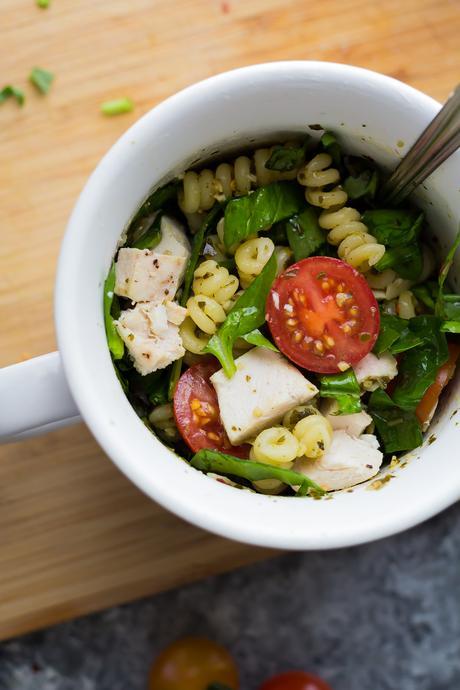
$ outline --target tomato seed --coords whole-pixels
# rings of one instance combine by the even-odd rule
[[[359,308],[355,305],[353,305],[349,310],[349,312],[350,316],[355,317],[359,315]]]
[[[334,347],[335,343],[335,340],[330,336],[325,336],[324,340],[328,347]]]
[[[328,292],[330,289],[330,283],[327,281],[323,281],[321,285],[321,287],[324,292]]]
[[[294,342],[298,343],[301,341],[302,337],[302,333],[299,331],[295,331],[293,335]]]
[[[315,350],[316,350],[320,353],[323,353],[324,351],[324,345],[320,340],[316,340],[314,344]]]
[[[216,442],[220,440],[220,437],[214,432],[207,432],[207,437],[211,440],[216,441]]]
[[[293,318],[287,319],[287,322],[286,322],[289,327],[294,327],[298,324],[298,320]]]

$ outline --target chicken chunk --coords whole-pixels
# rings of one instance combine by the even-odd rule
[[[397,362],[394,356],[389,353],[384,353],[378,357],[371,352],[353,367],[358,382],[363,390],[372,391],[380,387],[384,388],[390,380],[397,376]]]
[[[336,400],[332,399],[327,399],[322,403],[320,411],[330,423],[334,430],[344,430],[350,435],[356,437],[360,436],[372,421],[372,417],[368,413],[363,410],[357,413],[351,414],[338,414],[338,405]]]
[[[222,368],[210,377],[217,394],[222,421],[231,443],[237,445],[256,435],[260,431],[280,421],[285,413],[297,405],[308,402],[318,392],[317,388],[280,354],[263,348],[254,348],[235,360],[237,370],[233,377],[228,380]]]
[[[172,300],[176,294],[187,260],[181,256],[174,256],[145,249],[141,250],[133,248],[122,248],[119,252],[115,267],[116,279],[114,292],[118,295],[129,298],[134,302],[151,302],[159,305],[166,300]]]
[[[191,247],[183,226],[175,219],[164,214],[161,219],[160,230],[161,228],[161,238],[160,242],[155,248],[156,253],[164,255],[170,255],[183,257],[187,262],[191,255]]]
[[[168,320],[168,313],[166,305],[146,304],[137,304],[135,308],[122,312],[116,324],[118,332],[126,345],[135,367],[140,374],[145,375],[164,368],[185,354],[180,335],[178,325]],[[186,310],[180,307],[183,311],[185,316]]]
[[[325,454],[316,460],[301,458],[295,461],[293,469],[309,477],[320,485],[323,489],[330,491],[348,488],[368,480],[374,476],[378,471],[382,462],[383,455],[379,448],[378,440],[374,435],[365,434],[358,438],[353,437],[343,430],[338,430],[333,433],[331,446]]]

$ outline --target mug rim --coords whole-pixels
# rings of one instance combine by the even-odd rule
[[[59,347],[70,388],[85,421],[100,445],[122,472],[151,498],[164,507],[171,510],[187,521],[226,537],[257,545],[288,549],[322,549],[353,545],[380,538],[413,526],[430,517],[454,502],[459,496],[460,487],[451,482],[450,490],[422,502],[417,506],[388,517],[378,530],[371,524],[363,524],[360,529],[352,534],[338,530],[336,538],[329,536],[324,543],[310,538],[303,540],[296,535],[287,536],[281,541],[269,534],[261,535],[257,527],[232,525],[228,519],[216,519],[210,526],[210,519],[207,513],[172,499],[152,483],[146,489],[145,480],[131,465],[125,449],[114,443],[107,428],[106,424],[102,424],[90,392],[80,381],[78,367],[74,367],[76,346],[66,328],[68,317],[66,299],[66,266],[72,259],[73,243],[78,234],[78,227],[85,212],[85,207],[98,192],[98,187],[115,160],[124,154],[133,139],[142,137],[144,130],[154,118],[165,114],[171,108],[179,108],[191,97],[195,98],[201,92],[211,91],[225,85],[227,80],[252,78],[263,73],[314,70],[320,73],[356,79],[371,79],[379,88],[397,90],[406,98],[417,99],[421,106],[433,116],[441,106],[438,102],[416,89],[393,78],[363,68],[335,63],[312,61],[282,61],[258,64],[227,71],[187,87],[155,106],[134,123],[115,143],[101,160],[87,181],[71,215],[60,253],[56,281],[55,321]]]

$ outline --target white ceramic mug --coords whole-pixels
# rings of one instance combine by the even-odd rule
[[[406,85],[382,75],[350,66],[315,62],[286,62],[252,66],[223,74],[189,87],[151,110],[114,145],[90,177],[71,216],[61,249],[55,292],[55,316],[60,351],[0,370],[0,439],[13,440],[82,418],[115,464],[147,495],[187,520],[218,534],[253,544],[292,549],[318,549],[346,546],[386,536],[418,523],[454,502],[460,495],[460,467],[454,457],[460,444],[460,433],[453,415],[458,401],[459,381],[452,385],[431,430],[438,440],[410,453],[406,467],[393,471],[394,478],[377,491],[364,484],[321,501],[309,498],[273,497],[232,489],[191,468],[151,434],[132,409],[117,381],[106,344],[102,307],[103,284],[120,234],[150,190],[201,159],[295,132],[308,132],[308,125],[315,124],[337,131],[347,150],[371,155],[383,166],[394,165],[440,108],[436,101]],[[460,154],[454,155],[428,181],[417,197],[440,241],[441,255],[453,240],[460,215]]]

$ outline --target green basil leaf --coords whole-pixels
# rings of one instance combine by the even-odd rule
[[[398,247],[402,244],[407,244],[415,242],[418,238],[420,232],[424,217],[423,213],[411,209],[407,210],[399,209],[374,209],[365,211],[362,217],[363,221],[368,228],[368,232],[376,237],[378,241],[388,247]]]
[[[423,315],[409,320],[409,328],[416,335],[423,339],[423,344],[406,352],[399,367],[398,382],[393,394],[394,403],[404,409],[415,409],[428,388],[434,382],[439,367],[448,360],[448,351],[446,337],[441,331],[441,320],[435,316]]]
[[[317,215],[312,207],[307,207],[305,210],[289,219],[286,223],[286,233],[288,242],[293,252],[295,261],[299,261],[310,256],[324,244],[325,238],[325,234],[319,226]]]
[[[112,314],[112,308],[114,299],[115,275],[115,264],[113,261],[104,285],[103,300],[103,306],[105,327],[108,346],[114,360],[118,360],[122,358],[124,353],[124,343],[116,328]]]
[[[305,204],[305,199],[301,189],[297,183],[282,181],[261,187],[248,195],[233,199],[228,202],[225,210],[224,243],[227,249],[239,243],[251,236],[257,235],[259,231],[270,228],[274,223],[297,214]]]
[[[236,339],[243,336],[260,327],[265,321],[265,306],[269,291],[276,276],[277,264],[274,252],[259,275],[238,299],[215,335],[211,337],[204,351],[214,355],[218,358],[227,377],[231,378],[236,371],[236,367],[233,356],[233,345]]]
[[[298,168],[302,164],[305,159],[305,153],[310,137],[307,137],[305,143],[299,147],[289,147],[281,145],[277,145],[273,147],[270,157],[265,164],[265,168],[281,172],[291,171]]]
[[[291,486],[301,486],[297,495],[304,495],[312,491],[318,495],[323,495],[325,492],[319,485],[304,475],[293,471],[275,467],[257,462],[242,460],[231,455],[208,449],[202,449],[195,454],[191,459],[190,464],[197,469],[207,473],[212,472],[240,477],[252,481],[258,481],[264,479],[277,479],[282,482]]]
[[[174,180],[157,189],[147,197],[129,224],[127,232],[126,246],[133,246],[148,230],[151,226],[151,216],[170,202],[177,199],[177,195],[180,183],[178,180]]]
[[[155,216],[151,217],[151,222],[150,226],[146,223],[144,227],[144,231],[141,237],[136,242],[132,244],[132,248],[143,249],[148,249],[150,250],[156,247],[160,242],[162,237],[161,224],[163,214],[160,210]]]
[[[260,330],[256,328],[248,333],[241,336],[248,343],[258,347],[263,347],[272,351],[279,352],[278,348],[267,338],[264,336]]]
[[[344,180],[343,186],[350,199],[356,199],[366,197],[371,199],[375,198],[378,184],[378,175],[377,171],[368,169],[363,171],[356,176],[351,176],[351,175]]]
[[[11,85],[7,85],[0,90],[0,104],[10,98],[14,98],[21,107],[24,105],[25,99],[24,92],[20,89]]]
[[[411,450],[421,445],[423,440],[420,424],[416,416],[413,412],[399,408],[383,390],[379,389],[372,393],[369,399],[368,411],[372,417],[376,427],[377,433],[383,446],[385,453],[391,453]]]
[[[435,314],[438,316],[444,316],[443,305],[443,297],[444,285],[453,262],[455,254],[460,244],[460,230],[459,230],[453,244],[444,261],[439,273],[438,282],[438,293],[435,308]]]
[[[459,334],[460,332],[460,321],[444,321],[441,326],[441,331],[450,333]]]
[[[334,165],[340,168],[342,164],[342,154],[340,146],[335,135],[329,131],[325,131],[320,140],[320,143],[325,152],[326,152],[332,157]]]
[[[352,368],[340,374],[319,375],[320,389],[320,397],[332,398],[336,400],[338,404],[338,414],[352,414],[360,412],[362,408],[360,398],[360,388],[354,372]]]
[[[381,272],[388,268],[392,268],[403,278],[409,280],[416,280],[420,277],[423,267],[423,257],[422,250],[419,244],[415,242],[409,244],[386,249],[385,253],[375,266],[376,270]]]

